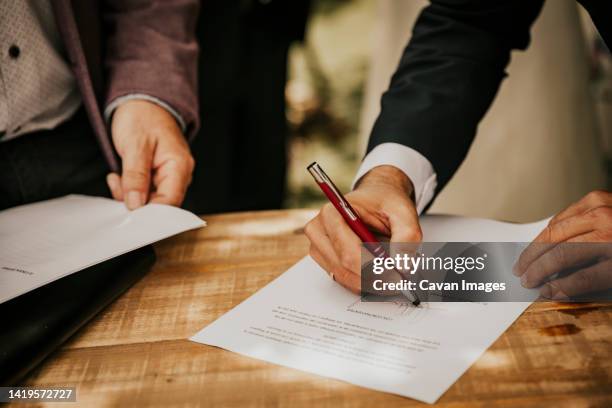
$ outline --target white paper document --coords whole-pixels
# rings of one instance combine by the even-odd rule
[[[426,303],[416,308],[406,303],[381,303],[365,302],[330,279],[310,257],[306,257],[258,292],[195,335],[193,341],[220,347],[237,353],[375,389],[434,403],[462,374],[509,326],[530,303]],[[421,219],[425,242],[518,242],[531,241],[547,222],[518,225],[485,220],[445,216],[426,216]]]
[[[164,205],[150,204],[131,212],[122,203],[106,198],[72,195],[65,197],[17,207],[0,212],[0,303],[6,301],[72,273],[184,231],[204,226],[205,222],[188,211]]]

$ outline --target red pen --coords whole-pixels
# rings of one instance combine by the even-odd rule
[[[361,240],[369,251],[376,257],[388,257],[388,256],[383,246],[376,238],[359,217],[357,213],[316,161],[307,166],[307,169],[328,199],[347,223],[352,230]],[[414,293],[405,290],[404,295],[409,298],[414,305],[421,303]]]

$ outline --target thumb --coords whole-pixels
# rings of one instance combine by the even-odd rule
[[[145,143],[144,145],[140,145],[133,144],[126,148],[122,157],[122,188],[126,205],[128,209],[133,210],[142,206],[147,202],[150,187],[151,173],[151,167],[153,150],[149,144]]]

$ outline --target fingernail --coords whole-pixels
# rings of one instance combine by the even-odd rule
[[[107,183],[108,183],[111,190],[116,190],[118,187],[118,180],[114,177],[112,175],[108,175],[106,179],[107,179]]]
[[[129,191],[126,197],[126,204],[128,208],[128,209],[132,210],[138,208],[143,205],[143,201],[140,192],[136,191]]]
[[[545,298],[550,299],[552,295],[552,289],[550,285],[548,284],[546,284],[542,286],[540,290],[540,295]]]
[[[518,264],[514,264],[512,268],[512,271],[513,275],[518,276],[522,275],[521,274],[519,269]]]
[[[528,278],[527,274],[523,274],[520,278],[521,285],[526,288],[530,288],[531,286],[529,282],[528,283]]]
[[[560,290],[559,290],[550,298],[553,300],[567,300],[568,298],[566,294],[565,294]]]

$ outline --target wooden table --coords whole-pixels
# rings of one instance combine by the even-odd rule
[[[245,357],[223,350],[187,341],[189,337],[275,278],[307,253],[308,245],[301,228],[314,212],[305,210],[293,210],[206,216],[209,227],[172,238],[157,245],[158,261],[150,273],[90,323],[26,379],[27,385],[77,386],[78,403],[65,406],[217,406],[221,407],[246,406],[372,406],[385,407],[426,405],[410,399],[371,390]],[[577,305],[541,303],[532,305],[440,399],[438,405],[446,407],[476,406],[529,407],[612,407],[612,304],[583,304]]]

